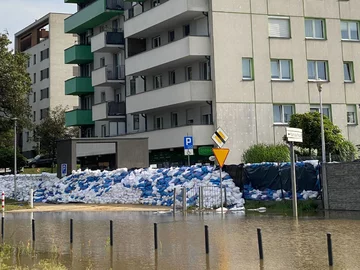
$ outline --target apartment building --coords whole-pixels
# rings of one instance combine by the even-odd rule
[[[78,104],[78,97],[65,96],[64,89],[64,81],[75,72],[77,72],[77,65],[64,65],[64,49],[72,45],[77,39],[72,35],[68,35],[64,33],[64,19],[70,16],[70,14],[49,13],[15,34],[15,50],[19,52],[26,52],[29,56],[28,67],[28,71],[32,80],[32,91],[28,98],[32,113],[32,119],[34,124],[39,124],[48,114],[50,110],[60,105],[71,109]],[[35,153],[35,149],[41,147],[34,142],[32,131],[24,130],[20,143],[22,147],[22,153],[29,158],[34,157]]]
[[[351,0],[152,0],[132,2],[132,7],[124,6],[123,24],[125,43],[125,82],[121,89],[126,89],[126,116],[125,137],[149,137],[150,163],[165,160],[174,165],[183,163],[186,159],[183,154],[183,137],[189,135],[194,136],[195,152],[192,162],[205,161],[199,154],[213,145],[211,137],[216,127],[220,127],[230,136],[226,146],[231,149],[227,163],[241,163],[243,151],[253,144],[281,142],[291,114],[319,110],[318,82],[322,83],[323,113],[341,128],[344,136],[356,144],[360,144],[358,118],[360,99],[360,87],[356,79],[360,76],[360,62],[358,55],[360,51],[359,24],[360,2]],[[92,3],[104,6],[104,0]],[[95,136],[100,136],[99,132],[95,130]]]

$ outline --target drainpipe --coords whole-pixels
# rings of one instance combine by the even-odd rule
[[[206,101],[207,104],[210,105],[211,112],[210,113],[211,115],[210,122],[211,120],[210,124],[213,125],[213,121],[214,123],[213,118],[213,108],[212,103],[214,102],[210,101]]]

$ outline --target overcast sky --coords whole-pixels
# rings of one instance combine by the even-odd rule
[[[50,12],[65,13],[74,13],[76,10],[76,4],[65,4],[63,0],[0,0],[0,32],[8,31],[12,42],[14,38],[14,34],[27,26]],[[10,47],[13,48],[13,43]]]

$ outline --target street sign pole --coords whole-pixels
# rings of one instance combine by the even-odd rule
[[[191,166],[190,153],[189,152],[191,151],[188,151],[188,166],[190,167]]]
[[[292,186],[293,204],[293,216],[297,218],[298,217],[297,200],[297,195],[296,176],[296,172],[294,154],[294,143],[292,142],[288,142],[290,143],[290,147],[291,165],[291,174]]]
[[[221,208],[221,213],[223,216],[223,193],[222,178],[222,165],[220,168],[220,192]]]

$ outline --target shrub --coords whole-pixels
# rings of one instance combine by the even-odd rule
[[[283,144],[272,145],[262,144],[257,144],[252,146],[244,152],[243,157],[244,162],[247,163],[251,163],[272,162],[289,162],[290,160],[290,152],[288,146]]]
[[[339,151],[340,159],[345,162],[352,161],[358,157],[358,151],[355,145],[349,141],[345,140],[341,143],[341,144],[338,150]]]

